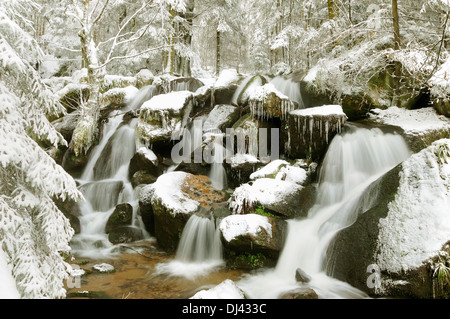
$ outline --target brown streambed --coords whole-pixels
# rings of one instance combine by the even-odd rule
[[[179,277],[172,277],[155,274],[155,266],[160,263],[168,262],[174,259],[174,255],[159,250],[153,242],[142,242],[131,245],[124,246],[123,252],[113,259],[96,260],[74,256],[75,259],[69,262],[73,265],[77,265],[86,272],[77,288],[67,288],[67,299],[148,299],[186,299],[192,297],[197,291],[217,285],[227,279],[237,280],[246,272],[239,270],[231,270],[224,267],[216,270],[205,276],[195,278],[195,281]],[[114,273],[100,273],[93,270],[93,265],[105,263],[114,266]]]

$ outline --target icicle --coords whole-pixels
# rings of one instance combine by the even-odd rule
[[[325,123],[325,127],[326,141],[327,145],[329,142],[329,124],[328,119]]]

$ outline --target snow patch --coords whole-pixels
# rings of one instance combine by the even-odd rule
[[[241,289],[231,280],[228,279],[223,282],[217,286],[208,290],[203,290],[195,294],[191,299],[217,299],[215,300],[224,299],[245,299],[245,296]]]
[[[429,107],[416,110],[408,110],[403,108],[391,107],[385,110],[377,109],[372,110],[370,117],[378,123],[397,126],[403,129],[407,134],[420,135],[429,131],[445,129],[450,129],[450,120],[443,115],[439,115],[433,107]]]
[[[287,166],[290,164],[286,161],[282,160],[276,160],[271,162],[265,166],[257,170],[257,171],[250,175],[250,179],[253,180],[270,177],[275,177],[278,172],[285,166]]]
[[[219,228],[225,240],[229,242],[240,236],[249,234],[256,237],[260,232],[265,231],[271,238],[272,234],[272,226],[269,221],[267,217],[259,215],[253,214],[249,214],[247,215],[234,215],[224,218],[220,224]]]
[[[229,86],[231,84],[236,82],[240,80],[240,77],[238,73],[235,69],[226,69],[221,72],[217,80],[214,85],[215,88],[221,88]]]
[[[13,276],[12,277],[11,266],[10,268],[7,261],[7,257],[0,245],[0,299],[20,299],[20,295],[17,289],[15,280]]]
[[[325,106],[315,107],[311,108],[294,110],[290,112],[291,115],[298,116],[321,116],[340,115],[345,116],[345,113],[344,113],[341,105],[323,105]]]
[[[141,111],[149,110],[150,111],[158,111],[171,110],[176,112],[180,112],[185,105],[187,99],[193,96],[193,93],[188,91],[181,91],[177,92],[172,92],[167,94],[163,94],[155,96],[150,100],[144,103],[141,108]]]
[[[174,215],[179,213],[186,214],[196,211],[199,205],[198,202],[187,197],[182,188],[185,184],[186,180],[189,176],[189,174],[184,172],[172,172],[163,175],[158,178],[159,179],[146,190],[150,192],[152,199],[152,204],[157,200],[161,202],[165,207],[171,210]]]

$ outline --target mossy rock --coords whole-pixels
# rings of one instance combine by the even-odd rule
[[[117,206],[112,214],[109,218],[107,222],[105,231],[108,233],[112,232],[115,228],[126,226],[130,226],[132,223],[133,209],[131,205],[127,203],[125,203]]]

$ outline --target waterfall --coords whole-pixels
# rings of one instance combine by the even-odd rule
[[[300,220],[292,220],[288,222],[288,233],[284,247],[275,269],[254,277],[247,278],[240,283],[241,287],[252,297],[258,298],[277,298],[284,292],[298,287],[295,278],[295,272],[299,267],[313,278],[308,285],[317,292],[320,298],[362,298],[367,297],[364,293],[345,283],[326,276],[324,268],[325,254],[330,243],[338,231],[351,225],[356,219],[358,215],[371,207],[372,203],[370,199],[363,196],[367,188],[375,181],[397,165],[409,157],[410,152],[402,137],[396,134],[385,134],[378,128],[369,129],[352,126],[347,126],[344,134],[336,136],[333,140],[325,157],[320,174],[316,203],[309,212],[307,218]]]
[[[272,83],[276,89],[282,93],[283,94],[289,97],[289,98],[292,102],[296,102],[298,104],[298,108],[302,109],[304,106],[299,83],[293,82],[292,80],[288,80],[280,76],[278,76],[271,80],[270,83]]]
[[[220,232],[213,217],[208,218],[196,215],[192,215],[185,226],[178,246],[175,259],[167,263],[158,264],[155,269],[155,275],[159,275],[164,274],[170,276],[183,277],[187,279],[193,280],[198,277],[209,273],[213,270],[224,265],[222,253],[222,245],[220,237]]]
[[[80,256],[96,258],[110,256],[115,247],[109,241],[105,229],[108,220],[118,204],[127,203],[133,207],[132,226],[142,232],[144,239],[149,237],[137,212],[138,208],[138,196],[137,191],[133,189],[129,176],[129,164],[136,151],[135,132],[137,120],[125,121],[123,114],[128,111],[137,109],[156,92],[155,87],[148,86],[143,88],[129,104],[122,110],[113,111],[109,115],[108,122],[103,126],[102,138],[99,143],[92,151],[82,175],[78,181],[80,190],[87,200],[80,204],[81,211],[80,222],[81,232],[73,237],[71,244],[74,252]]]
[[[213,187],[220,190],[224,190],[227,186],[227,178],[225,169],[223,165],[226,153],[226,149],[223,145],[223,134],[215,134],[215,140],[213,144],[213,152],[214,150],[213,160],[211,166],[211,170],[209,176]]]

